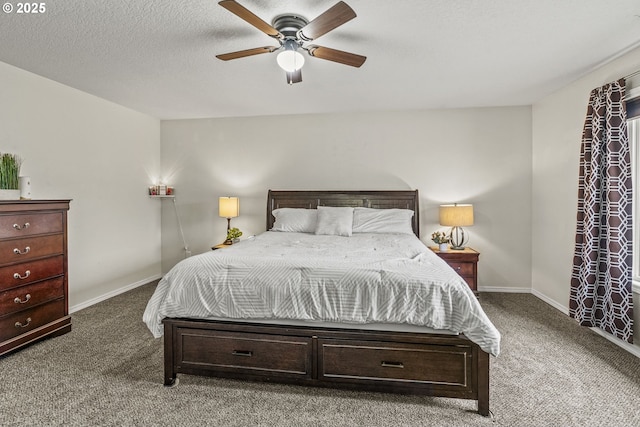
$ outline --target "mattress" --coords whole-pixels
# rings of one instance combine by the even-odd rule
[[[382,324],[429,328],[424,332],[462,333],[486,352],[498,356],[500,349],[500,334],[483,311],[476,297],[463,280],[448,265],[425,246],[415,235],[397,234],[359,233],[349,237],[268,231],[227,248],[191,257],[180,262],[162,278],[147,305],[143,319],[154,336],[159,338],[163,333],[162,319],[166,317],[280,322],[293,321],[338,324],[356,328],[360,325]]]

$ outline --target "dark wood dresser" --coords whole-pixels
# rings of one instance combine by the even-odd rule
[[[67,215],[70,200],[22,200],[18,201],[0,201],[0,355],[10,352],[45,337],[64,334],[71,330],[71,321],[68,308],[67,247]]]

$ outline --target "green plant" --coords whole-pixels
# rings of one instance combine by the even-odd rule
[[[15,190],[19,188],[19,173],[22,162],[21,158],[14,154],[4,153],[0,153],[0,189],[11,189]]]
[[[432,233],[431,237],[433,241],[437,244],[442,244],[449,243],[450,239],[449,238],[446,234],[445,232],[441,232],[437,231],[437,232]]]
[[[234,227],[234,228],[229,229],[227,232],[227,238],[225,238],[229,241],[232,241],[242,236],[243,233],[239,229]]]

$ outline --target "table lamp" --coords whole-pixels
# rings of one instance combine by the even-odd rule
[[[449,237],[453,250],[463,250],[468,240],[468,234],[466,234],[463,228],[465,226],[472,226],[474,222],[473,205],[469,204],[450,204],[446,205],[440,205],[439,212],[439,223],[443,226],[452,226]]]
[[[230,222],[231,218],[236,218],[239,214],[239,199],[236,197],[219,197],[219,216],[222,217],[227,218],[227,231],[230,230]],[[227,241],[224,242],[227,243]]]

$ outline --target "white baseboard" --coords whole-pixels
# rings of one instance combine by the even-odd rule
[[[157,274],[152,276],[114,290],[102,295],[81,303],[73,306],[68,309],[70,314],[106,300],[113,297],[131,290],[148,283],[161,278],[162,276],[161,274]]]
[[[608,333],[607,333],[599,328],[594,327],[588,328],[596,333],[601,336],[639,358],[640,358],[640,347],[626,342],[619,339]]]
[[[532,290],[531,293],[538,298],[542,300],[553,307],[567,315],[569,315],[569,309],[563,305],[552,299],[540,292],[536,290]]]
[[[531,287],[499,287],[485,286],[481,286],[477,288],[479,292],[483,292],[506,293],[531,293]]]
[[[612,335],[605,332],[599,328],[594,327],[590,327],[591,330],[632,354],[640,358],[640,347],[635,345],[630,344],[617,338]],[[567,315],[569,315],[569,309],[556,301],[550,298],[536,290],[532,290],[532,294],[546,303],[557,309]]]

